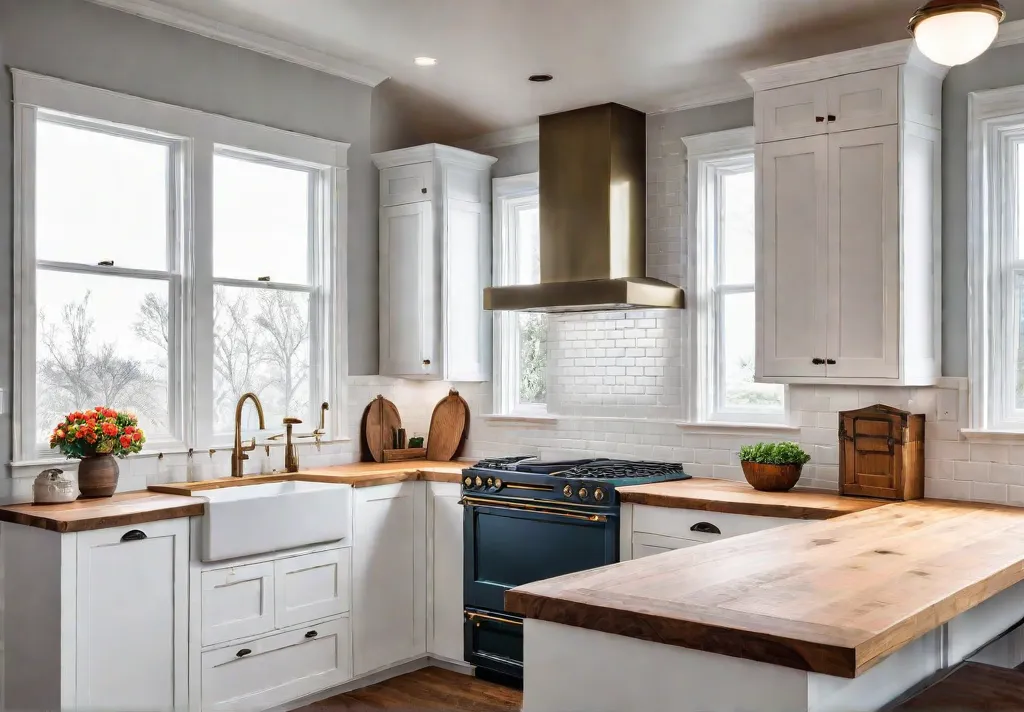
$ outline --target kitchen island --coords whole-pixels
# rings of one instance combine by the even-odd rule
[[[525,712],[564,710],[876,710],[938,670],[954,664],[1019,620],[1024,600],[1024,511],[1016,508],[921,500],[890,504],[824,521],[796,524],[530,584],[506,593],[506,608],[525,617]]]

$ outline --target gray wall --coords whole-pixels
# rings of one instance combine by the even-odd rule
[[[483,152],[498,159],[492,169],[492,177],[506,177],[539,171],[539,141],[532,141],[520,144],[484,150]]]
[[[6,67],[0,77],[0,328],[0,386],[10,389],[12,374],[11,333],[12,255],[12,123],[10,66],[100,87],[352,144],[349,156],[349,341],[350,371],[355,374],[377,373],[377,176],[369,160],[371,125],[371,88],[79,0],[0,0],[0,63]],[[10,416],[4,416],[0,424],[0,464],[10,460]]]
[[[946,77],[943,90],[943,238],[942,242],[943,258],[943,373],[947,376],[966,376],[968,367],[967,326],[967,189],[968,94],[974,91],[1024,85],[1024,45],[1019,44],[991,50],[969,64],[953,68]]]

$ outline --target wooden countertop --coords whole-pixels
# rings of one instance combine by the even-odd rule
[[[889,504],[892,500],[884,500],[840,496],[836,493],[817,490],[794,490],[787,492],[761,492],[744,483],[704,478],[695,478],[688,480],[627,486],[616,488],[622,502],[662,507],[691,509],[725,513],[811,520],[828,519]]]
[[[425,460],[415,460],[395,463],[357,463],[321,468],[305,468],[296,473],[280,473],[268,475],[249,475],[239,478],[232,477],[192,482],[155,485],[149,487],[149,491],[187,496],[211,489],[291,480],[348,484],[354,487],[376,486],[407,481],[434,481],[460,483],[462,469],[473,464],[468,462],[437,462]]]
[[[62,533],[85,531],[184,517],[203,515],[205,500],[146,491],[135,491],[117,494],[109,498],[76,500],[70,503],[36,505],[31,503],[0,506],[0,521],[36,527]]]
[[[1024,579],[1024,510],[1011,507],[931,500],[894,503],[826,521],[792,525],[529,584],[506,592],[506,608],[511,612],[538,619],[847,678],[855,677],[914,639]]]

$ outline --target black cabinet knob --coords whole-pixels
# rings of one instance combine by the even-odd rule
[[[308,639],[311,639],[317,637],[318,633],[316,630],[311,630],[306,633],[304,637]]]
[[[837,120],[835,115],[829,114],[827,118],[828,122],[834,122]]]
[[[431,364],[431,360],[429,359],[425,359],[421,362],[424,366],[428,366]]]
[[[829,365],[834,365],[837,363],[835,359],[826,359],[826,364]]]
[[[427,194],[428,190],[427,188],[422,188],[421,191],[422,194]]]
[[[815,120],[817,123],[821,123],[825,122],[825,117],[821,116],[817,116],[816,115]]]
[[[708,522],[699,522],[690,527],[690,531],[709,534],[721,534],[721,530],[715,525]]]
[[[251,649],[246,648],[242,648],[244,649],[240,649],[236,654],[236,657],[240,658],[248,655],[252,653]]]
[[[825,359],[819,358],[812,358],[812,364],[817,365],[825,365],[826,361]]]

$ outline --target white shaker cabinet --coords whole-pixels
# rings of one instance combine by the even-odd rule
[[[461,486],[456,483],[427,482],[427,597],[428,615],[427,651],[430,655],[461,662],[464,658],[463,537],[464,522],[461,501]]]
[[[355,489],[353,510],[352,585],[352,608],[353,672],[358,676],[426,654],[426,549],[424,536],[426,511],[425,489],[417,481]]]
[[[917,54],[910,40],[746,73],[755,91],[757,218],[756,222],[757,318],[755,377],[760,382],[906,386],[933,385],[940,374],[940,169],[941,84],[945,71]]]
[[[483,289],[491,284],[490,168],[495,158],[451,147],[433,144],[376,154],[372,157],[380,172],[380,375],[408,378],[479,382],[489,380],[491,367],[491,317],[483,308]]]
[[[16,524],[0,524],[4,566],[4,708],[23,710],[92,709],[171,710],[188,708],[188,585],[189,525],[187,517],[130,526],[63,534]]]

